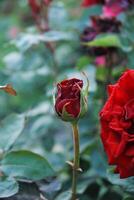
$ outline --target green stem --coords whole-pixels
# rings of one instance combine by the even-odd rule
[[[72,195],[71,200],[76,200],[77,190],[77,179],[79,167],[79,136],[78,125],[75,123],[72,124],[73,134],[74,150],[74,155],[73,170],[72,185]]]

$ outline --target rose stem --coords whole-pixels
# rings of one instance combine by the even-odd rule
[[[79,134],[78,127],[77,123],[72,123],[73,134],[74,150],[74,155],[73,170],[72,185],[72,195],[71,200],[76,200],[77,188],[77,178],[79,166]]]

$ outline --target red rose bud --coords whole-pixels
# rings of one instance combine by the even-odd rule
[[[110,165],[114,165],[116,166],[115,173],[119,173],[121,178],[126,178],[132,176],[134,176],[134,91],[134,70],[127,70],[118,81],[115,85],[109,85],[108,89],[109,97],[100,114],[101,128],[101,137],[104,147],[105,150],[107,154],[109,163]]]
[[[76,121],[84,115],[87,110],[87,101],[88,91],[89,83],[87,86],[85,90],[83,90],[83,81],[75,78],[71,78],[73,79],[64,80],[61,82],[57,84],[57,93],[55,99],[55,109],[58,115],[63,121],[67,121],[71,122]]]

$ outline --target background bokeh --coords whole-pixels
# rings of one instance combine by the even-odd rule
[[[55,177],[41,181],[29,183],[20,182],[20,193],[8,199],[25,200],[27,199],[32,200],[40,199],[40,192],[47,200],[68,200],[69,196],[68,192],[71,182],[71,170],[64,161],[73,159],[73,151],[72,132],[70,124],[62,122],[56,115],[54,111],[53,96],[57,82],[69,77],[77,77],[86,80],[81,72],[84,71],[88,76],[90,83],[90,88],[88,105],[89,109],[87,115],[79,122],[80,132],[80,149],[81,153],[80,162],[83,173],[80,174],[78,186],[78,192],[80,200],[134,200],[133,193],[133,188],[127,183],[131,180],[120,180],[118,176],[111,173],[113,168],[108,166],[107,161],[100,139],[99,113],[107,97],[106,90],[107,78],[108,70],[106,66],[96,66],[95,61],[95,57],[90,55],[81,44],[80,38],[85,27],[90,23],[89,16],[94,15],[99,15],[101,12],[101,6],[95,6],[85,9],[81,8],[81,1],[67,0],[54,0],[51,4],[47,12],[50,31],[41,33],[36,24],[27,0],[0,0],[0,84],[3,85],[7,83],[11,83],[19,94],[15,97],[10,97],[1,91],[0,102],[0,119],[2,120],[9,115],[13,113],[24,114],[26,119],[25,126],[22,133],[16,141],[12,149],[15,150],[26,149],[37,153],[45,157],[55,170]],[[131,10],[121,14],[117,17],[122,23],[121,31],[119,35],[121,46],[118,50],[118,55],[121,61],[112,68],[111,77],[111,83],[115,82],[126,68],[134,68],[134,12]],[[49,47],[48,43],[51,43],[53,51]]]

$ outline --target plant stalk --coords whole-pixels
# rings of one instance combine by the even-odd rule
[[[74,154],[73,169],[72,184],[72,193],[71,200],[76,200],[77,192],[77,179],[79,168],[79,134],[78,127],[77,123],[74,123],[72,124],[73,134],[74,150]]]

